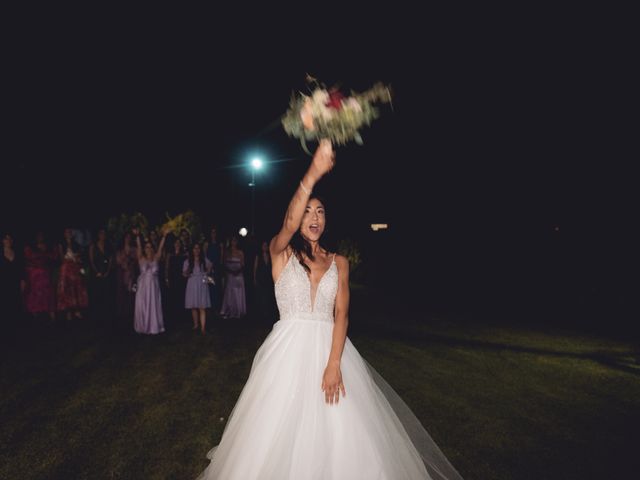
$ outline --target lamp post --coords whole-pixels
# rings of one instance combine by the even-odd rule
[[[251,211],[251,233],[255,235],[255,189],[256,185],[255,180],[255,172],[263,167],[263,163],[261,159],[256,157],[251,160],[251,175],[252,173],[251,183],[248,184],[252,188]]]

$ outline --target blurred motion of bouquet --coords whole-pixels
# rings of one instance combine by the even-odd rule
[[[284,129],[288,135],[299,139],[305,151],[309,152],[306,146],[306,140],[330,139],[335,145],[343,145],[351,141],[362,145],[363,141],[360,133],[360,129],[371,124],[373,120],[379,117],[379,111],[373,104],[380,103],[391,103],[391,92],[389,87],[381,83],[377,83],[367,91],[360,93],[353,92],[348,96],[343,95],[337,88],[326,88],[313,78],[308,76],[307,80],[315,86],[310,95],[305,95],[301,93],[292,96],[289,108],[282,119]]]

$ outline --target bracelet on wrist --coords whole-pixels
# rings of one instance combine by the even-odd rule
[[[302,190],[305,194],[309,195],[311,194],[311,190],[307,189],[302,182],[301,180],[300,182],[300,186]]]

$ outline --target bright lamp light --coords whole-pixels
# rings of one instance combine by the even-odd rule
[[[261,169],[263,165],[263,161],[259,158],[253,158],[251,161],[251,165],[253,169],[257,170]]]

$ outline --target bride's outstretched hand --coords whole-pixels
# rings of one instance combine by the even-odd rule
[[[316,176],[316,180],[318,180],[332,169],[335,164],[335,153],[332,147],[331,141],[327,139],[321,139],[313,157],[310,172]]]
[[[346,391],[342,379],[341,372],[339,366],[330,366],[332,365],[326,367],[323,375],[322,390],[325,395],[325,401],[329,404],[339,403],[340,394],[341,392],[343,397],[346,396]]]

